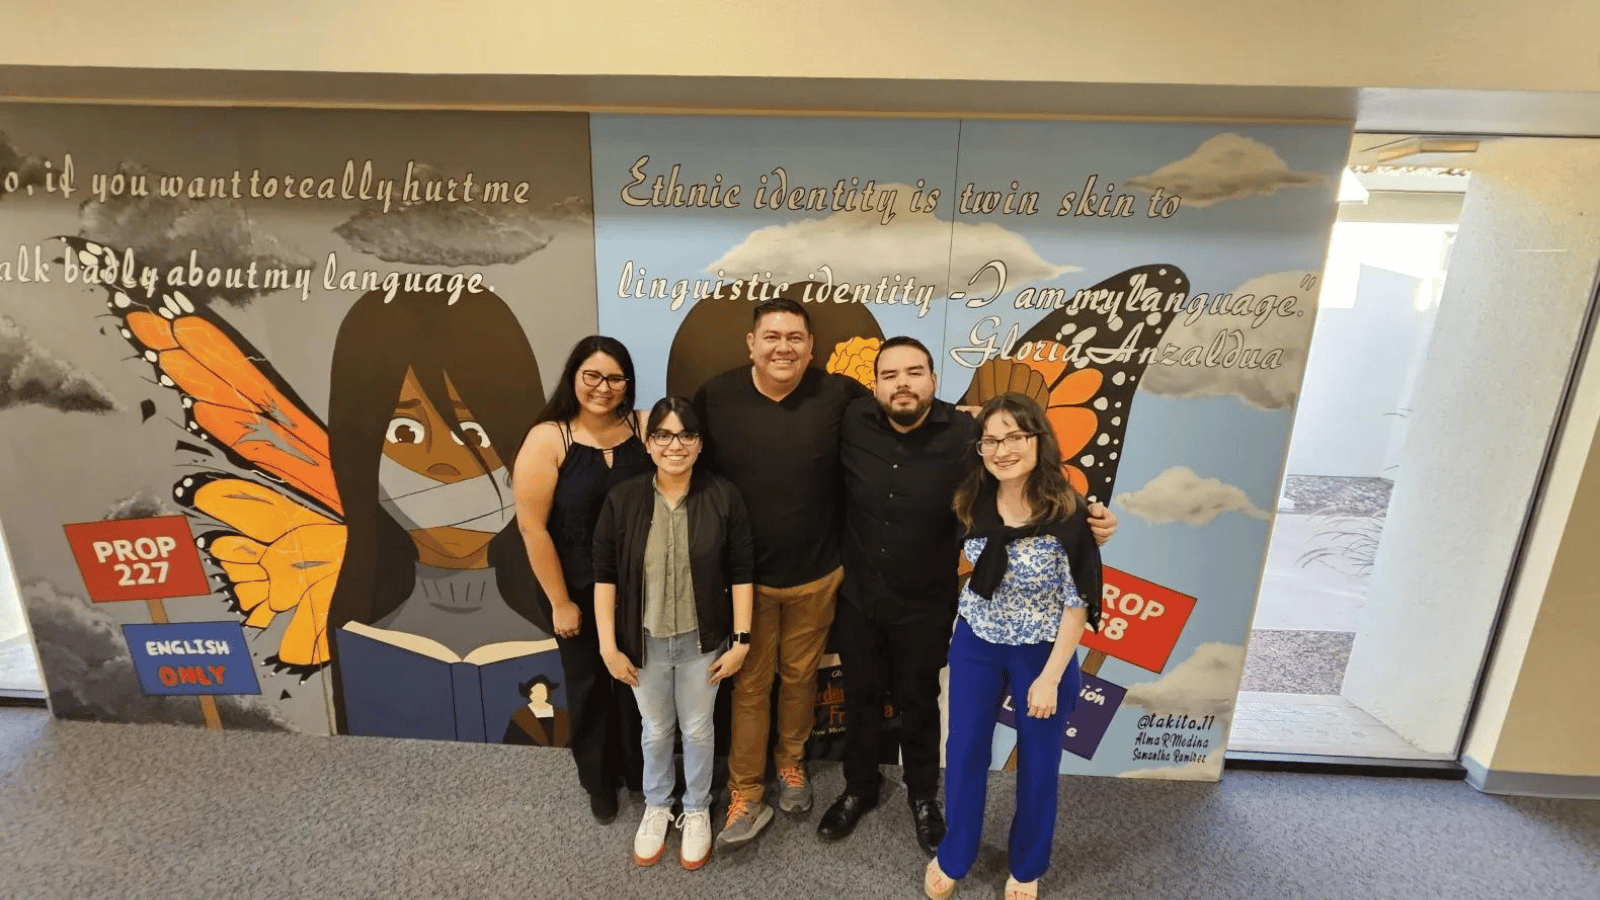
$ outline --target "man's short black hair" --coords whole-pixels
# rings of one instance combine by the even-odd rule
[[[934,368],[933,359],[931,353],[923,343],[913,337],[902,335],[887,338],[880,346],[874,364],[874,375],[878,373],[878,362],[886,351],[896,347],[913,347],[923,353],[928,361],[929,373],[933,373]]]
[[[785,297],[778,297],[758,303],[754,308],[752,321],[753,327],[766,315],[784,313],[796,315],[804,321],[808,335],[811,331],[811,322],[809,314],[799,302]]]

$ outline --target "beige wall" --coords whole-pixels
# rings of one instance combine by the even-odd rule
[[[1594,716],[1593,688],[1600,680],[1600,502],[1600,334],[1588,346],[1589,359],[1580,378],[1532,532],[1522,574],[1512,594],[1485,689],[1463,753],[1478,766],[1492,771],[1600,777],[1600,717]]]
[[[321,0],[299,3],[218,3],[213,0],[152,0],[136,4],[87,0],[11,0],[0,35],[0,60],[13,65],[367,72],[958,79],[1107,83],[1440,88],[1571,91],[1600,90],[1592,36],[1600,31],[1600,5],[1589,0],[1244,0],[1070,0],[990,0],[978,4],[937,0],[817,0],[801,5],[728,0],[587,0],[581,3],[503,0],[444,6],[422,0]]]
[[[1600,716],[1595,715],[1595,690],[1600,681],[1600,562],[1596,552],[1600,543],[1600,446],[1593,446],[1539,611],[1493,755],[1486,763],[1492,770],[1600,777]]]

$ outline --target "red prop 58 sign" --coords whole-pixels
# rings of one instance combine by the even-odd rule
[[[1104,653],[1154,672],[1162,671],[1196,603],[1194,598],[1107,566],[1103,568],[1104,590],[1101,624],[1098,632],[1085,632],[1081,642],[1087,649]]]

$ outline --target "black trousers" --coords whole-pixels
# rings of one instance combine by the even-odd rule
[[[556,637],[564,675],[571,735],[570,745],[582,787],[590,794],[614,792],[621,781],[637,791],[641,787],[643,761],[641,740],[642,726],[636,701],[631,688],[612,678],[601,657],[595,623],[593,598],[591,590],[572,595],[582,614],[581,631],[572,638]]]
[[[938,790],[940,727],[940,672],[946,664],[953,623],[953,610],[941,604],[937,611],[909,622],[886,624],[863,613],[848,597],[842,597],[836,610],[832,636],[842,665],[847,716],[843,768],[848,791],[876,800],[880,788],[879,751],[885,701],[891,697],[901,716],[900,739],[905,783],[911,800],[936,799]]]

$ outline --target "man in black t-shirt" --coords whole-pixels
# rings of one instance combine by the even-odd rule
[[[848,403],[869,393],[858,381],[811,367],[813,343],[808,313],[795,300],[780,298],[757,304],[747,341],[752,363],[708,379],[694,398],[707,442],[701,458],[738,487],[749,511],[755,546],[755,593],[749,655],[734,678],[732,725],[728,762],[731,801],[727,820],[716,842],[725,849],[752,841],[771,820],[772,808],[763,802],[772,685],[775,670],[780,679],[774,759],[779,777],[779,807],[788,813],[810,810],[813,792],[801,756],[813,724],[817,671],[833,619],[836,593],[843,577],[840,558],[842,493],[839,439],[841,418]]]

